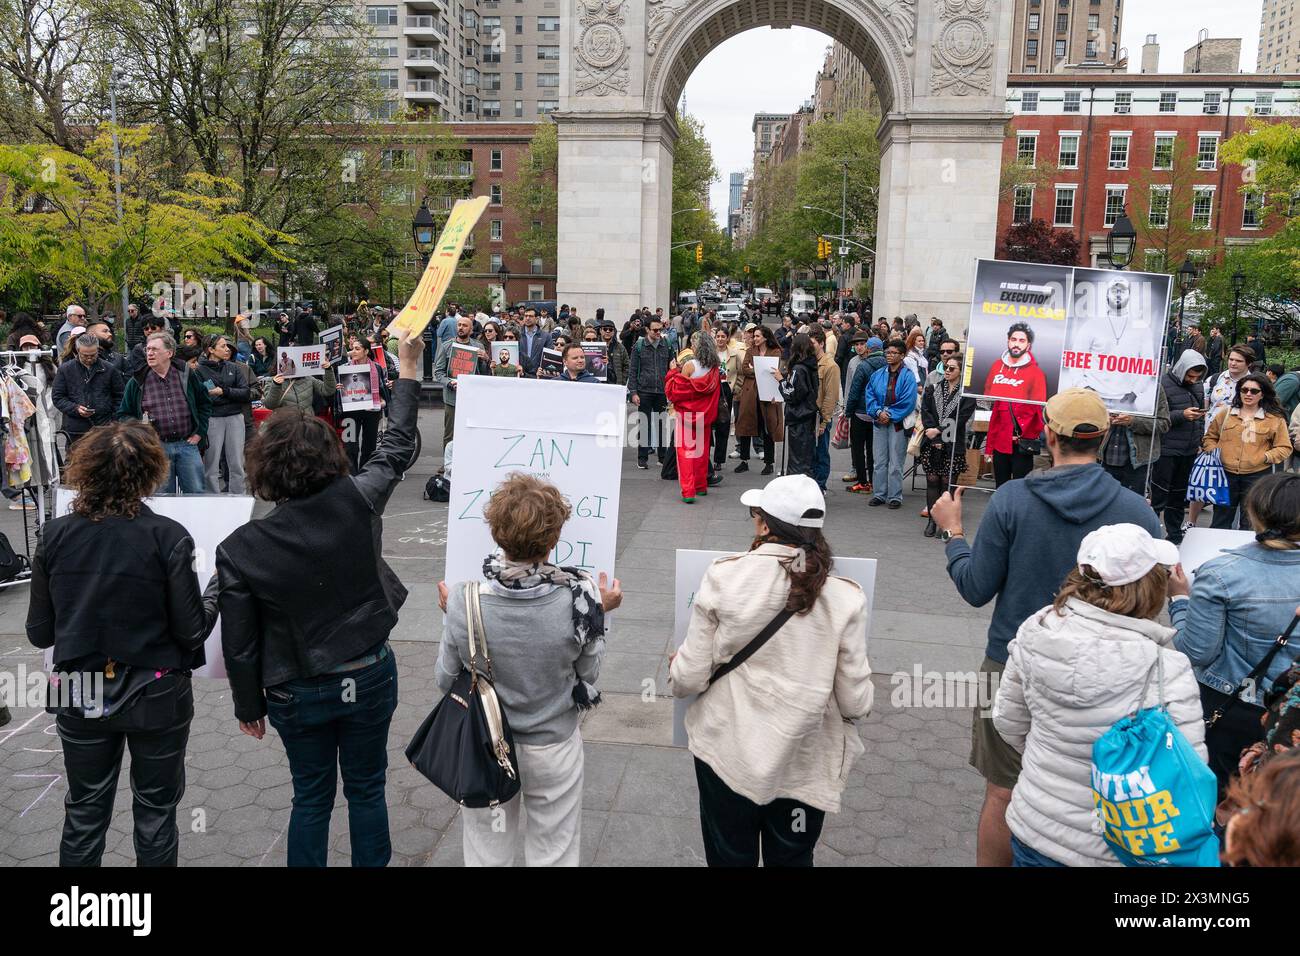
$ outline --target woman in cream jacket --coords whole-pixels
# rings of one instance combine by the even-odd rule
[[[1154,621],[1166,602],[1170,566],[1178,561],[1177,548],[1167,541],[1157,541],[1135,524],[1103,526],[1083,539],[1078,556],[1079,566],[1069,573],[1055,603],[1028,617],[1009,646],[1009,657],[993,706],[994,725],[1003,738],[1022,755],[1022,768],[1005,818],[1012,833],[1013,858],[1016,866],[1120,866],[1120,860],[1106,847],[1095,813],[1091,774],[1093,744],[1120,719],[1134,711],[1158,654],[1163,660],[1164,698],[1169,715],[1203,760],[1207,757],[1198,687],[1188,658],[1173,646],[1174,630]],[[1158,691],[1153,677],[1141,706],[1156,706]]]
[[[756,866],[761,856],[764,866],[810,866],[826,812],[837,812],[851,765],[864,748],[851,721],[869,713],[872,693],[866,650],[866,597],[858,583],[829,575],[832,554],[822,534],[825,501],[812,478],[786,475],[741,496],[755,520],[756,540],[750,552],[719,559],[710,566],[694,599],[687,637],[670,660],[669,678],[674,696],[698,695],[687,712],[686,729],[696,766],[706,858],[710,866]],[[710,679],[785,609],[794,612],[752,656],[710,685]]]

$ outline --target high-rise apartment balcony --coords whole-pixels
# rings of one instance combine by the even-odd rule
[[[444,104],[448,91],[446,82],[433,79],[412,79],[407,81],[406,94],[406,99],[418,102],[436,101]]]
[[[404,64],[407,68],[424,71],[446,71],[449,67],[449,54],[445,51],[439,51],[432,47],[412,47],[408,46],[406,50]]]
[[[406,15],[403,33],[408,36],[437,37],[446,40],[448,36],[446,25],[433,15]]]

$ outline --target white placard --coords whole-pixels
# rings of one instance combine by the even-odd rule
[[[492,376],[468,376],[460,380],[455,415],[455,470],[449,504],[445,580],[450,583],[481,579],[483,559],[497,549],[482,514],[493,491],[512,473],[521,472],[541,477],[556,485],[572,505],[573,512],[550,559],[558,565],[581,567],[596,576],[602,571],[614,577],[624,426],[625,390],[602,384],[557,382]]]
[[[251,519],[254,500],[251,496],[235,495],[163,495],[145,499],[145,504],[156,514],[173,519],[184,527],[195,542],[195,567],[200,591],[204,591],[215,571],[215,553],[218,546],[228,536]],[[206,665],[194,670],[194,676],[220,678],[227,677],[221,641],[221,627],[219,617],[205,644]],[[71,488],[57,487],[55,491],[55,515],[69,514],[75,493]]]
[[[1249,531],[1192,527],[1186,532],[1183,541],[1179,547],[1180,562],[1184,571],[1190,578],[1194,578],[1196,570],[1203,564],[1226,550],[1237,548],[1255,541],[1255,534]]]
[[[371,411],[377,408],[371,386],[371,366],[367,365],[340,365],[337,371],[338,382],[341,387],[340,395],[341,407],[344,412],[357,411]]]
[[[276,363],[273,373],[286,379],[301,377],[323,376],[325,367],[324,358],[326,349],[320,345],[310,345],[306,346],[282,346],[277,350]]]
[[[773,374],[778,368],[779,358],[774,356],[755,356],[753,360],[754,374],[758,389],[758,397],[760,401],[771,401],[783,403],[783,398],[780,393],[778,381]]]
[[[676,553],[674,607],[674,623],[673,646],[674,650],[681,646],[686,637],[695,595],[707,570],[714,560],[730,555],[734,552],[677,549]],[[869,641],[876,571],[876,559],[852,558],[833,558],[832,573],[856,581],[864,589],[867,605],[867,623],[863,639]],[[674,746],[684,747],[688,744],[685,726],[685,717],[688,709],[698,695],[674,699]]]

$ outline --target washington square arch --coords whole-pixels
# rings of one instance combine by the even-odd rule
[[[741,32],[760,27],[806,26],[841,41],[861,59],[877,90],[882,107],[880,192],[874,291],[875,314],[961,316],[969,302],[975,258],[993,256],[1013,0],[562,0],[560,108],[554,115],[559,139],[558,300],[578,306],[584,315],[603,305],[611,315],[626,315],[639,306],[669,304],[672,160],[677,133],[672,111],[692,71],[712,49]]]

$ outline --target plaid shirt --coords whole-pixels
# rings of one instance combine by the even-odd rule
[[[196,432],[188,407],[180,370],[173,367],[165,377],[159,376],[152,368],[146,373],[143,385],[141,407],[158,432],[161,440],[165,442],[183,441]]]

